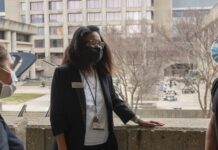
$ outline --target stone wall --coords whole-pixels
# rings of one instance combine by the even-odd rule
[[[164,123],[165,123],[165,126],[151,129],[148,129],[136,126],[132,123],[126,126],[121,125],[120,121],[115,119],[116,125],[115,130],[116,136],[118,140],[119,146],[119,150],[204,150],[205,133],[208,125],[209,121],[208,119],[165,119],[154,119]],[[26,131],[26,146],[27,150],[50,150],[52,136],[50,126],[47,119],[43,119],[37,123],[33,125],[28,125]]]

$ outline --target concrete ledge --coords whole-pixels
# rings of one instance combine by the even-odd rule
[[[131,123],[126,126],[121,125],[121,122],[115,119],[116,124],[115,131],[116,136],[118,140],[119,146],[119,150],[204,150],[205,133],[210,119],[166,119],[162,118],[160,119],[154,119],[160,121],[166,124],[164,127],[149,129],[144,128],[136,126]],[[26,146],[27,150],[50,150],[52,136],[48,118],[41,119],[41,120],[35,124],[28,124],[26,131]]]

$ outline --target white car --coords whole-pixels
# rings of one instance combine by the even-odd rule
[[[174,95],[168,94],[164,96],[163,99],[167,101],[176,101],[177,99],[178,98]]]

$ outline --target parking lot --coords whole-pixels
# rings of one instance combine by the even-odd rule
[[[174,96],[178,99],[174,101],[164,100],[164,96],[167,94],[165,92],[159,91],[159,101],[157,103],[157,108],[168,109],[201,109],[198,100],[198,96],[196,92],[192,93],[191,92],[186,94],[182,93],[182,89],[184,89],[184,83],[176,83],[176,85],[173,85],[170,89],[175,90],[177,94]],[[200,90],[202,97],[205,89],[202,84]],[[210,94],[209,92],[208,100],[208,104],[209,106],[210,98]],[[169,88],[169,84],[168,87]]]

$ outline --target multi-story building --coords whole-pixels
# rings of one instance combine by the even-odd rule
[[[118,30],[122,30],[125,28],[127,34],[141,32],[140,21],[145,18],[150,24],[149,27],[153,33],[152,27],[153,28],[154,23],[162,24],[166,27],[169,28],[171,18],[170,6],[170,0],[165,0],[162,2],[159,0],[16,0],[18,1],[10,0],[1,0],[5,5],[5,17],[15,20],[34,25],[38,27],[38,34],[33,38],[34,44],[34,49],[39,58],[43,59],[50,58],[54,61],[55,58],[61,58],[64,50],[67,46],[76,28],[81,25],[90,25],[90,24],[99,26],[101,28],[108,28],[108,32],[112,26]],[[163,7],[166,9],[161,9]]]
[[[174,26],[180,19],[180,18],[189,17],[190,14],[188,13],[191,11],[197,11],[198,13],[200,12],[202,14],[207,15],[212,8],[217,4],[218,4],[218,0],[186,0],[180,1],[182,0],[172,0],[172,8],[173,20],[172,22]]]
[[[4,46],[9,52],[19,51],[28,52],[34,53],[33,48],[33,34],[34,36],[37,32],[37,27],[36,27],[32,25],[22,23],[6,19],[0,18],[0,44]],[[27,78],[25,77],[31,78],[35,78],[35,65],[33,65],[27,73],[23,75],[23,78]]]

